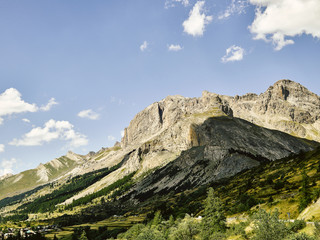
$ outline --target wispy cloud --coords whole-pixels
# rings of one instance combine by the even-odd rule
[[[183,48],[178,44],[176,45],[172,44],[168,46],[168,50],[171,51],[175,51],[176,52],[182,50]]]
[[[115,141],[116,139],[114,136],[110,135],[108,137],[108,141]]]
[[[213,20],[213,16],[208,16],[203,12],[205,11],[204,7],[205,1],[198,1],[190,12],[189,14],[189,18],[183,22],[184,32],[195,37],[196,36],[202,36],[205,30],[206,25],[207,25]]]
[[[143,52],[147,49],[149,44],[147,43],[149,42],[145,41],[140,45],[140,50]]]
[[[177,3],[179,3],[186,7],[189,5],[189,0],[166,0],[165,3],[165,7],[166,9],[170,8],[175,7]]]
[[[89,109],[81,111],[78,114],[78,116],[82,118],[86,118],[91,120],[95,120],[99,119],[100,115],[92,110],[93,109]]]
[[[117,103],[119,105],[124,105],[125,103],[122,99],[114,97],[113,95],[110,99],[110,102],[113,103]]]
[[[231,16],[235,14],[240,14],[245,13],[245,10],[248,6],[248,0],[232,0],[231,3],[223,13],[218,16],[218,19],[222,20],[223,19],[229,18]]]
[[[49,111],[52,107],[53,106],[58,104],[55,99],[56,98],[51,98],[48,103],[44,106],[43,105],[40,109],[43,111]]]
[[[294,44],[292,37],[299,36],[303,34],[311,35],[316,38],[320,39],[320,0],[262,0],[249,0],[251,4],[256,6],[255,18],[253,22],[249,27],[250,31],[255,35],[253,39],[260,39],[274,44],[276,50],[280,50],[287,45]]]
[[[23,118],[22,121],[26,123],[30,123],[30,120],[26,118]]]
[[[39,146],[45,144],[43,143],[48,143],[54,140],[60,140],[67,141],[71,147],[77,147],[87,145],[88,141],[86,136],[77,132],[75,132],[74,127],[70,122],[66,121],[57,121],[52,119],[44,124],[44,127],[35,127],[29,132],[25,134],[19,139],[14,139],[8,144],[16,146]]]
[[[224,63],[235,61],[239,61],[242,60],[244,55],[245,51],[244,49],[238,46],[234,45],[226,49],[226,55],[221,58],[221,61]]]
[[[12,167],[13,169],[14,164],[16,163],[16,159],[14,158],[9,159],[11,160],[5,160],[7,159],[2,160],[0,164],[0,176],[2,176],[8,174],[12,174],[13,172]]]
[[[5,145],[4,144],[0,144],[0,153],[5,151]]]

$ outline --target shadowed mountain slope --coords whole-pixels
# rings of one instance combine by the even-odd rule
[[[175,160],[163,167],[155,171],[141,181],[137,183],[134,189],[131,193],[131,198],[139,201],[143,201],[157,193],[162,194],[168,193],[172,190],[178,192],[233,176],[240,172],[257,166],[261,164],[299,154],[299,153],[313,150],[318,143],[294,137],[285,133],[260,127],[239,118],[225,117],[208,118],[202,125],[193,125],[194,133],[194,146],[190,149],[185,151]]]

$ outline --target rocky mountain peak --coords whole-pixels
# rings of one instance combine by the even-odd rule
[[[287,101],[295,102],[303,100],[309,100],[313,98],[318,99],[319,99],[316,95],[300,84],[290,80],[284,79],[285,80],[280,80],[276,82],[273,86],[270,86],[266,92],[267,93],[271,95],[274,99],[279,99]]]
[[[124,132],[124,136],[121,142],[121,146],[124,147],[142,144],[166,132],[171,135],[180,135],[181,139],[189,129],[194,119],[189,116],[197,116],[196,121],[203,121],[207,117],[225,115],[238,117],[261,126],[286,132],[293,135],[318,141],[320,141],[319,123],[318,121],[320,114],[320,98],[316,95],[300,84],[290,80],[284,79],[278,81],[261,94],[249,93],[242,96],[236,96],[234,97],[222,95],[203,90],[201,98],[187,98],[179,95],[169,96],[162,100],[152,104],[136,115]],[[183,120],[185,130],[172,130],[172,127]],[[180,143],[187,140],[185,140],[178,139]]]
[[[79,155],[71,151],[68,151],[67,155],[66,153],[66,157],[77,162],[79,162],[83,161],[83,160],[82,156]]]

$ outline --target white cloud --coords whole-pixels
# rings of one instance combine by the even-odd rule
[[[0,153],[5,151],[5,145],[4,144],[0,144]]]
[[[3,117],[8,116],[15,114],[30,112],[36,112],[40,110],[45,111],[49,111],[53,105],[57,104],[57,103],[54,98],[51,98],[48,103],[48,104],[39,108],[36,104],[31,104],[26,102],[21,98],[21,94],[17,89],[13,88],[10,88],[5,90],[5,92],[1,93],[0,96],[0,126],[3,122]]]
[[[171,51],[179,51],[183,49],[179,44],[176,45],[172,44],[168,46],[168,50]]]
[[[30,123],[30,120],[26,118],[23,118],[22,120],[23,122]]]
[[[251,4],[255,5],[256,7],[255,19],[249,28],[251,33],[255,34],[254,39],[261,39],[267,42],[271,41],[274,45],[276,50],[281,50],[284,46],[295,43],[292,39],[288,39],[288,37],[295,37],[303,34],[312,35],[313,37],[320,38],[320,0],[249,0]]]
[[[16,163],[16,159],[14,158],[10,159],[12,160],[5,160],[7,159],[2,160],[2,161],[0,165],[0,176],[2,176],[8,174],[12,174],[13,172],[12,168],[15,163]]]
[[[4,93],[0,94],[0,124],[2,124],[4,115],[5,116],[9,116],[9,115],[21,113],[26,112],[34,112],[38,111],[38,106],[37,108],[36,104],[32,104],[28,103],[21,99],[21,95],[19,91],[13,88],[9,88],[11,89],[7,89]]]
[[[51,107],[58,104],[55,100],[55,98],[51,98],[47,104],[47,105],[41,107],[40,109],[43,111],[48,111],[52,108]]]
[[[204,12],[204,1],[197,1],[193,8],[190,12],[189,14],[189,18],[183,22],[184,32],[193,36],[202,36],[205,30],[206,25],[210,23],[214,17],[210,16],[206,16]]]
[[[100,115],[92,110],[91,109],[87,109],[87,110],[80,111],[78,114],[79,117],[83,118],[92,119],[90,120],[95,120],[99,119]]]
[[[57,139],[67,141],[69,142],[70,147],[77,147],[87,145],[88,141],[85,135],[79,133],[74,131],[74,127],[70,122],[66,121],[56,121],[52,119],[45,123],[43,128],[39,127],[35,127],[29,132],[23,135],[21,139],[14,139],[8,144],[18,146],[39,146]]]
[[[110,135],[108,137],[108,141],[113,141],[117,139],[113,136],[111,135]]]
[[[177,6],[176,5],[176,3],[180,3],[184,6],[187,7],[189,4],[189,0],[166,0],[165,3],[165,8],[167,9],[173,7]]]
[[[234,45],[226,49],[226,55],[221,58],[222,62],[224,63],[232,61],[239,61],[243,59],[243,56],[245,52],[243,48],[242,48],[238,46]]]
[[[245,12],[245,9],[248,5],[248,1],[246,0],[232,0],[231,4],[230,4],[224,12],[218,16],[218,19],[222,20],[223,19],[229,18],[231,16],[235,14],[241,14]]]
[[[124,138],[124,131],[123,129],[120,133],[122,138],[123,136]]]
[[[140,45],[140,49],[142,52],[145,51],[148,47],[148,43],[149,42],[145,41]]]

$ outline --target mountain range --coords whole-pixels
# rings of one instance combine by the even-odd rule
[[[81,155],[70,152],[45,164],[41,164],[35,169],[4,177],[0,181],[0,212],[5,216],[9,216],[24,209],[27,204],[44,196],[48,196],[66,187],[70,182],[76,184],[77,179],[84,181],[81,176],[89,176],[93,179],[79,187],[73,189],[56,203],[55,207],[71,205],[75,207],[89,197],[91,202],[103,198],[118,191],[116,198],[125,203],[140,204],[156,195],[161,196],[171,193],[179,193],[229,179],[248,170],[286,159],[292,159],[302,154],[314,151],[319,147],[320,137],[320,97],[300,84],[290,80],[280,80],[259,95],[252,93],[232,97],[204,91],[200,98],[189,98],[177,95],[168,97],[152,104],[137,114],[126,128],[121,142],[110,148],[103,148],[99,151]]]

